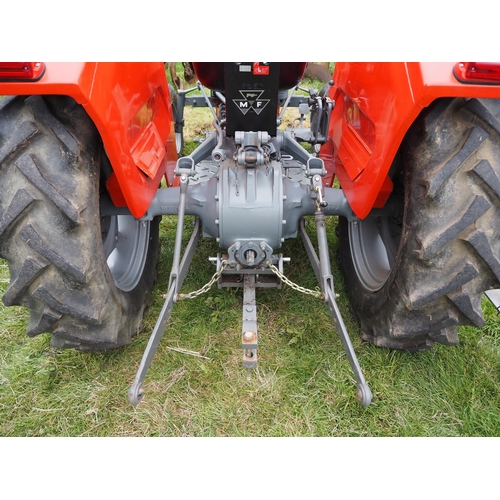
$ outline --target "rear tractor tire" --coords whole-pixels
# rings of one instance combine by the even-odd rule
[[[480,305],[483,292],[500,286],[500,100],[484,99],[447,99],[437,101],[419,117],[408,133],[401,147],[399,168],[394,169],[395,190],[401,194],[401,209],[398,217],[370,217],[358,223],[339,221],[340,259],[353,312],[360,324],[362,338],[378,346],[413,351],[429,349],[435,342],[455,346],[458,342],[457,326],[471,324],[480,328],[485,324]]]
[[[155,276],[158,248],[159,218],[149,223],[137,221],[131,216],[100,216],[100,186],[104,184],[100,167],[102,148],[98,132],[84,110],[72,98],[32,96],[27,97],[8,97],[0,101],[0,184],[3,188],[0,203],[0,255],[9,265],[10,283],[3,297],[4,305],[26,306],[31,314],[26,334],[33,336],[46,332],[52,333],[52,346],[59,348],[75,348],[79,350],[96,350],[114,348],[128,344],[141,328],[143,312],[149,301]]]

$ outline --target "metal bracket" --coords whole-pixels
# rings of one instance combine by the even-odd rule
[[[256,288],[270,288],[272,287],[281,288],[281,280],[267,267],[256,267],[242,266],[238,264],[233,260],[231,265],[227,266],[221,274],[219,281],[219,288],[224,287],[243,287],[242,328],[242,337],[243,367],[247,369],[247,378],[250,378],[250,369],[256,369],[258,362],[257,352],[258,344],[258,330],[256,296]],[[281,273],[284,259],[282,255],[277,256],[270,256],[269,259],[279,266]],[[219,254],[216,259],[212,259],[218,266],[221,261],[221,257]]]
[[[243,293],[244,291],[243,304],[242,339],[243,359],[243,367],[250,369],[257,367],[257,351],[258,343],[257,320],[257,312],[255,290],[255,274],[248,274],[244,276]]]

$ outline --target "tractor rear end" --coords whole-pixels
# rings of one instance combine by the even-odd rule
[[[483,293],[500,287],[500,143],[500,90],[497,64],[337,63],[332,82],[320,92],[312,89],[296,94],[306,63],[193,63],[199,82],[193,89],[180,90],[174,100],[162,63],[89,63],[85,64],[1,63],[0,68],[0,95],[14,95],[0,100],[0,157],[2,181],[8,187],[0,203],[0,255],[8,261],[12,279],[2,301],[7,305],[25,305],[30,311],[29,336],[51,331],[55,347],[91,350],[125,346],[139,330],[153,283],[158,252],[158,224],[162,215],[178,216],[173,263],[164,305],[128,395],[133,405],[143,398],[143,383],[176,302],[199,296],[213,286],[243,288],[241,339],[243,366],[250,371],[258,365],[257,288],[287,285],[325,301],[357,382],[357,396],[364,407],[373,399],[337,306],[325,222],[330,215],[339,217],[340,265],[346,277],[346,287],[364,339],[382,347],[410,350],[424,350],[436,343],[457,344],[457,327],[462,324],[483,325],[480,303]],[[300,234],[321,290],[308,290],[287,280],[282,267],[290,257],[279,253],[283,242]],[[180,289],[201,236],[216,239],[221,250],[209,257],[216,267],[213,278],[200,290],[185,295]],[[213,129],[192,154],[178,158],[183,142],[184,106],[208,106],[213,116]],[[284,130],[279,128],[285,108],[298,108],[297,126]],[[185,215],[195,216],[194,231],[184,252],[181,243]],[[305,216],[314,218],[317,240],[313,245],[305,228]]]

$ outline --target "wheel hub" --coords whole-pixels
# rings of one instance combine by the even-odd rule
[[[375,292],[381,289],[388,279],[394,264],[400,239],[401,231],[392,217],[370,217],[363,221],[349,223],[349,240],[353,264],[359,280],[363,287],[369,291]]]
[[[150,227],[150,223],[146,221],[139,221],[131,216],[125,215],[115,215],[101,218],[101,229],[103,236],[103,245],[106,257],[107,263],[116,285],[120,289],[125,292],[129,292],[135,288],[139,282],[143,272],[146,261],[148,249]]]

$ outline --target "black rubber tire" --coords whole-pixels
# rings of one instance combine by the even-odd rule
[[[399,218],[379,218],[377,227],[367,219],[357,224],[339,220],[340,260],[353,313],[360,323],[362,338],[378,346],[414,351],[430,348],[436,342],[455,346],[458,342],[457,326],[471,324],[481,328],[485,324],[480,305],[483,292],[500,286],[500,100],[476,99],[443,99],[436,102],[422,114],[410,130],[402,144],[400,169],[395,165],[393,181],[404,190]],[[390,263],[384,275],[382,259],[373,248],[373,238],[357,239],[364,229],[371,228],[376,232],[387,249]],[[374,281],[365,269],[374,269]],[[389,228],[391,236],[387,237],[383,228]]]
[[[8,262],[10,273],[10,284],[3,297],[4,305],[26,306],[31,315],[26,334],[33,336],[46,332],[52,333],[52,345],[58,348],[75,348],[81,350],[97,350],[119,347],[130,343],[131,337],[141,330],[143,312],[149,301],[156,271],[159,236],[159,218],[150,223],[149,234],[144,240],[143,267],[137,271],[137,279],[126,293],[116,286],[104,253],[99,201],[101,144],[98,132],[86,113],[73,99],[61,96],[43,97],[39,96],[23,97],[6,97],[0,101],[0,184],[3,188],[0,203],[0,256]]]

